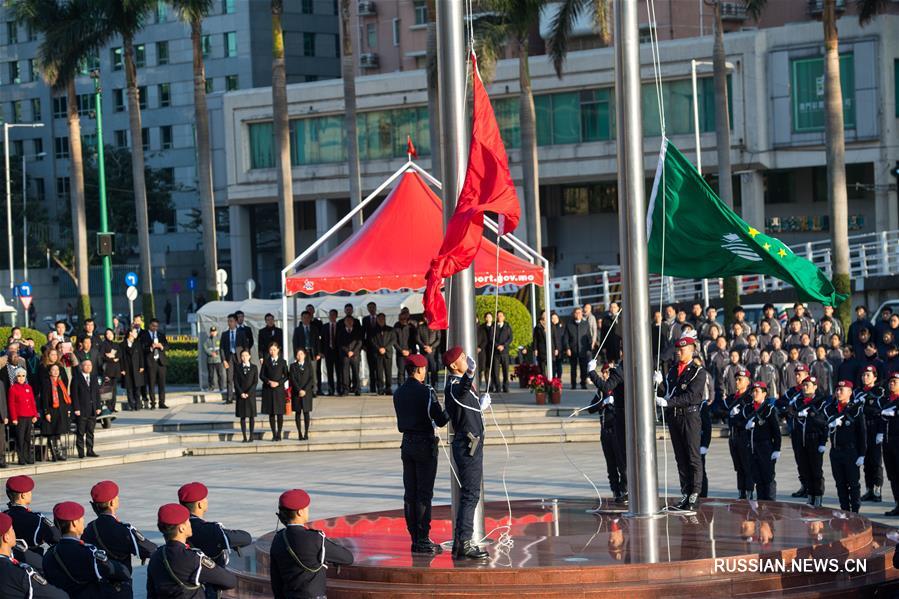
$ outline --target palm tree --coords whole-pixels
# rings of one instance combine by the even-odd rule
[[[429,134],[431,162],[431,171],[436,179],[442,180],[442,157],[440,139],[440,111],[437,54],[436,0],[427,0],[427,7],[428,18],[427,25],[426,58],[426,67],[427,91],[429,114]]]
[[[21,0],[13,5],[17,20],[24,22],[44,36],[38,50],[37,63],[43,78],[55,90],[65,90],[67,101],[67,124],[69,137],[70,191],[74,248],[74,274],[79,297],[77,310],[79,318],[83,320],[91,316],[89,281],[89,256],[87,246],[83,160],[78,100],[75,87],[75,81],[80,65],[99,45],[96,26],[99,21],[97,5],[89,0],[72,0],[65,2],[54,0]]]
[[[295,248],[295,228],[292,174],[290,155],[289,122],[287,105],[286,72],[284,50],[284,40],[281,19],[283,12],[283,0],[271,0],[271,11],[273,46],[272,82],[273,125],[276,148],[276,158],[282,245],[282,258],[284,267],[296,258]]]
[[[602,44],[607,45],[611,43],[612,36],[610,20],[611,13],[610,0],[564,0],[559,7],[556,16],[551,25],[551,32],[547,42],[547,50],[554,66],[557,76],[561,77],[563,67],[568,50],[568,45],[574,25],[584,10],[591,10],[594,22],[594,28],[598,33]]]
[[[350,16],[350,0],[340,0],[341,42],[342,46],[341,59],[341,69],[343,82],[345,107],[344,116],[347,151],[350,202],[351,207],[355,207],[361,203],[361,181],[357,131],[356,106],[355,69],[353,57],[352,26]],[[353,231],[357,230],[362,226],[363,216],[360,210],[352,219]]]
[[[196,131],[197,163],[197,173],[203,238],[206,297],[210,300],[218,300],[218,292],[216,283],[217,261],[217,252],[215,202],[212,185],[212,167],[209,116],[207,108],[205,72],[202,43],[202,21],[212,10],[213,0],[169,0],[180,12],[181,18],[190,25],[193,56],[194,104]]]

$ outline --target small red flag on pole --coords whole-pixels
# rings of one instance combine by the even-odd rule
[[[410,135],[407,135],[407,151],[408,157],[411,161],[412,157],[416,158],[418,157],[417,152],[413,143]]]

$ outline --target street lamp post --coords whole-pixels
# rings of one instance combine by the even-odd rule
[[[43,123],[3,123],[4,149],[5,173],[6,198],[7,202],[7,227],[8,243],[9,265],[9,282],[10,302],[14,296],[15,280],[14,276],[13,247],[12,204],[9,139],[9,129],[16,127],[23,128],[33,128],[44,127]],[[17,311],[12,314],[13,325],[16,325]]]
[[[92,70],[90,75],[94,82],[95,90],[95,108],[97,144],[98,180],[99,193],[100,233],[104,234],[109,233],[107,207],[105,169],[105,161],[102,122],[102,92],[100,84],[100,75],[98,70]],[[107,253],[103,258],[103,284],[106,327],[112,329],[113,323],[111,281],[111,256]]]

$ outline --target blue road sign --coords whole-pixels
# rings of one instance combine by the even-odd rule
[[[190,277],[187,281],[186,285],[188,289],[192,291],[196,289],[197,285],[197,281],[195,277]]]
[[[27,282],[22,282],[18,287],[18,294],[21,296],[31,296],[33,291],[31,284]]]
[[[133,272],[128,272],[125,276],[125,282],[127,286],[137,286],[138,282],[138,275]]]

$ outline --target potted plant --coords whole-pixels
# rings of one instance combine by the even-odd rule
[[[533,394],[534,392],[537,405],[545,405],[546,401],[546,395],[549,388],[549,381],[541,374],[537,374],[531,376],[528,380],[528,387]]]
[[[551,404],[560,404],[561,401],[562,389],[563,386],[562,381],[559,377],[556,377],[551,380],[549,384],[551,392]]]

